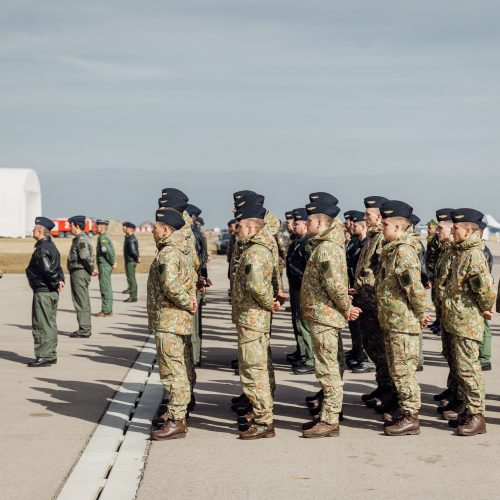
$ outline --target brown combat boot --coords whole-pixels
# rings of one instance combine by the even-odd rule
[[[320,416],[319,415],[315,415],[312,420],[307,422],[302,425],[302,429],[304,430],[308,430],[315,426],[320,420]]]
[[[303,431],[303,437],[306,438],[334,437],[339,435],[339,423],[333,424],[329,424],[325,422],[319,421],[315,425],[310,428]]]
[[[384,427],[391,425],[397,421],[400,418],[401,414],[399,406],[397,409],[391,412],[387,412],[383,414],[383,423]]]
[[[169,420],[159,429],[151,432],[151,440],[165,440],[185,438],[188,429],[185,417],[184,419],[175,421]]]
[[[275,437],[275,429],[273,423],[267,425],[265,424],[259,424],[252,422],[248,429],[244,432],[240,432],[239,438],[243,440],[253,440],[263,438],[271,438]]]
[[[237,419],[237,423],[241,425],[245,425],[250,423],[253,419],[254,418],[254,414],[253,411],[251,411],[249,412],[243,416],[239,416]]]
[[[420,434],[420,430],[419,423],[418,413],[411,415],[400,415],[395,422],[390,425],[385,426],[384,433],[389,436],[417,435]]]
[[[470,415],[469,413],[463,422],[460,421],[457,430],[457,435],[462,436],[472,436],[486,433],[486,426],[484,416],[481,414]]]
[[[458,401],[452,406],[442,412],[441,415],[443,420],[457,420],[459,416],[459,415],[463,413],[465,409],[463,402]]]

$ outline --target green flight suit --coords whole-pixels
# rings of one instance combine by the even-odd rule
[[[91,310],[89,292],[88,288],[91,280],[91,276],[94,270],[93,257],[93,248],[90,239],[86,234],[82,232],[74,238],[68,256],[67,266],[70,274],[70,279],[72,298],[77,315],[79,327],[78,332],[83,336],[91,336]]]
[[[114,246],[107,233],[104,233],[99,235],[97,243],[97,250],[96,254],[99,273],[99,283],[102,302],[101,312],[105,314],[112,314],[113,302],[113,295],[111,277],[114,265],[116,261],[116,255]]]
[[[47,360],[53,360],[57,359],[57,354],[58,332],[56,318],[59,296],[59,292],[35,292],[33,296],[32,309],[32,329],[34,341],[34,347],[35,357]]]

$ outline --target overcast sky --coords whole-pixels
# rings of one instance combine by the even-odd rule
[[[158,170],[158,177],[142,180],[161,189],[180,171],[228,172],[239,189],[253,183],[251,171],[331,176],[333,185],[328,189],[342,200],[342,194],[335,191],[335,176],[343,174],[360,183],[364,174],[402,172],[397,182],[410,182],[404,173],[428,177],[430,184],[435,173],[450,174],[458,205],[482,205],[481,193],[469,195],[457,176],[473,173],[484,179],[497,172],[500,147],[500,5],[499,1],[269,0],[179,0],[137,1],[3,0],[0,11],[0,167],[31,167],[51,179],[51,189],[43,185],[46,196],[59,188],[61,211],[74,210],[67,186],[57,186],[57,170],[85,175],[87,169]],[[269,186],[266,194],[288,210],[287,198],[278,186]],[[198,196],[199,206],[210,204],[210,179]],[[109,187],[109,202],[122,207],[124,194]],[[142,200],[145,212],[157,200]],[[360,186],[361,195],[373,194],[368,187]]]

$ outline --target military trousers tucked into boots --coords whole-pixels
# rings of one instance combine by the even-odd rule
[[[453,355],[456,366],[459,387],[458,391],[460,399],[465,402],[465,407],[472,414],[484,414],[485,408],[485,385],[480,363],[479,359],[480,343],[481,342],[451,334],[451,342]]]
[[[58,331],[57,329],[56,318],[59,296],[58,292],[37,292],[33,294],[32,311],[32,330],[34,341],[35,358],[54,360],[57,358],[57,337]]]
[[[385,332],[385,341],[388,365],[390,374],[398,393],[399,405],[402,414],[407,415],[412,415],[419,412],[421,406],[420,389],[416,376],[416,373],[419,361],[419,335],[391,331]]]
[[[169,420],[181,420],[186,416],[187,408],[191,398],[192,387],[188,371],[190,360],[188,359],[192,354],[186,347],[190,340],[188,336],[164,332],[155,332],[155,336],[160,379],[169,397],[167,409],[167,415]]]
[[[265,333],[252,330],[237,324],[238,338],[238,357],[240,378],[243,390],[253,407],[254,419],[257,424],[269,424],[273,422],[273,403],[270,379],[269,366],[269,335]]]
[[[339,415],[342,409],[343,393],[343,385],[344,358],[341,334],[341,329],[327,326],[309,321],[313,348],[315,372],[316,377],[320,383],[324,394],[320,416],[321,421],[331,425],[339,422]]]

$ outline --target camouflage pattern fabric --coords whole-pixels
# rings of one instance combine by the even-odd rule
[[[434,271],[433,290],[433,300],[436,310],[436,314],[439,318],[441,314],[442,303],[444,299],[446,285],[451,269],[453,260],[455,255],[454,248],[454,244],[449,242],[445,242],[441,244],[441,250],[438,257]]]
[[[402,414],[408,415],[412,415],[418,412],[421,406],[420,393],[420,388],[416,376],[419,358],[419,336],[395,331],[385,331],[385,341],[388,364],[390,373],[398,394],[399,406]]]
[[[93,247],[87,234],[83,233],[83,232],[73,238],[70,250],[68,254],[67,265],[68,271],[71,271],[84,269],[91,275],[94,269],[93,260],[94,256]]]
[[[471,414],[484,414],[485,408],[485,388],[484,379],[479,360],[479,351],[480,343],[479,341],[456,335],[451,335],[451,342],[454,359],[457,371],[458,381],[459,385],[458,389],[459,397],[465,404],[465,408],[469,410]]]
[[[273,276],[273,285],[276,297],[278,292],[283,290],[282,272],[285,266],[286,246],[284,239],[280,232],[280,221],[275,215],[268,211],[264,217],[264,221],[267,229],[273,237],[275,243],[273,246],[273,263],[274,267]]]
[[[445,296],[442,306],[442,318],[444,328],[449,332],[456,335],[474,340],[482,341],[484,328],[483,312],[492,310],[495,300],[495,293],[493,287],[493,281],[481,245],[480,232],[475,232],[465,241],[455,246],[455,254],[445,289]]]
[[[268,229],[265,227],[251,237],[240,240],[238,244],[240,256],[237,269],[233,272],[232,298],[233,308],[233,319],[240,326],[248,329],[251,334],[269,333],[271,324],[271,313],[274,302],[274,291],[271,283],[273,272],[273,256],[272,252],[274,241]],[[245,342],[253,339],[241,339]]]
[[[382,389],[386,392],[393,392],[393,383],[389,372],[385,344],[384,335],[381,329],[377,314],[375,311],[366,310],[360,315],[359,319],[363,337],[363,346],[366,352],[375,365],[376,369],[375,377],[378,387]]]
[[[185,335],[180,335],[168,332],[155,332],[155,336],[158,358],[158,363],[161,381],[169,398],[167,409],[168,420],[181,420],[186,416],[187,406],[190,402],[192,389],[193,385],[189,379],[187,365],[187,360],[192,355],[186,347],[190,339]]]
[[[375,226],[369,228],[367,232],[367,240],[363,246],[359,255],[359,259],[356,266],[354,281],[354,287],[355,291],[354,304],[363,309],[364,312],[369,311],[376,311],[376,297],[375,290],[376,274],[378,267],[379,257],[382,250],[383,242],[384,241],[381,226]]]
[[[348,294],[348,281],[347,268],[344,244],[344,234],[342,226],[339,222],[335,221],[329,229],[309,240],[311,255],[307,263],[303,278],[301,289],[301,308],[304,319],[310,323],[316,323],[335,328],[344,328],[347,323],[345,317],[351,305],[351,301]]]
[[[269,349],[269,336],[261,332],[253,332],[242,326],[238,325],[238,355],[240,379],[243,391],[252,404],[255,423],[270,425],[273,421],[273,404],[269,373],[268,371],[269,359],[268,355]]]
[[[192,263],[193,273],[193,279],[197,284],[198,278],[198,272],[201,267],[201,262],[198,255],[196,247],[196,239],[191,227],[192,219],[185,210],[182,214],[181,214],[186,224],[179,230],[184,234],[189,250],[189,256]]]
[[[184,234],[180,231],[176,231],[168,237],[161,240],[157,243],[158,252],[150,267],[147,288],[147,306],[149,327],[149,331],[174,333],[178,335],[192,335],[192,319],[193,315],[190,311],[195,291],[192,276],[192,269],[187,259],[189,251],[186,247]]]
[[[426,293],[421,281],[420,261],[418,255],[419,241],[410,228],[394,241],[387,243],[383,248],[381,253],[376,288],[378,318],[383,331],[395,331],[418,335],[421,331],[421,323],[425,317],[426,299]]]
[[[343,382],[344,358],[341,334],[341,329],[328,327],[318,323],[310,323],[311,334],[313,350],[315,373],[317,379],[320,383],[324,393],[320,416],[320,420],[329,424],[336,424],[339,420],[339,415],[342,409],[343,393]]]

